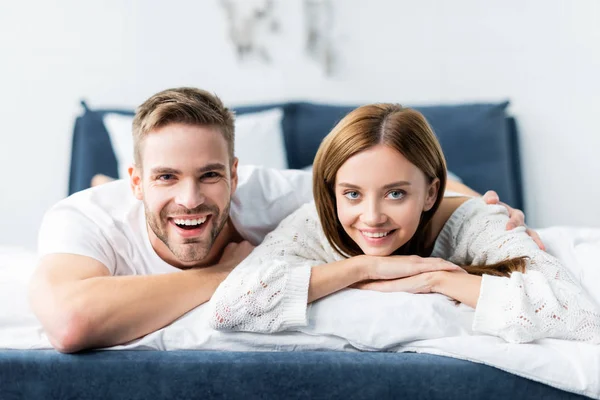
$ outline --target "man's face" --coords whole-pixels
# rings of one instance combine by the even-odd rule
[[[136,197],[144,202],[147,223],[151,242],[158,255],[166,261],[178,267],[193,267],[214,258],[222,249],[212,248],[228,220],[230,201],[237,185],[237,159],[230,168],[230,160],[226,141],[218,128],[207,126],[198,126],[182,124],[170,124],[150,132],[141,143],[140,159],[141,165],[130,169],[132,186]]]

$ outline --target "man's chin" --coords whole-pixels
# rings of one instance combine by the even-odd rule
[[[186,264],[192,264],[201,262],[208,257],[208,251],[205,246],[201,245],[197,239],[195,242],[189,243],[179,243],[175,245],[169,247],[172,253],[179,262]]]

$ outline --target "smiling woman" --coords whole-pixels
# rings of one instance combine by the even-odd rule
[[[508,213],[502,205],[486,205],[482,199],[456,198],[444,199],[443,194],[446,184],[446,165],[439,143],[424,117],[417,111],[392,104],[375,104],[361,107],[347,115],[323,141],[317,153],[313,169],[313,191],[316,202],[306,205],[281,223],[249,257],[233,271],[219,287],[211,300],[212,324],[215,328],[267,332],[273,332],[306,325],[306,304],[349,287],[387,292],[440,293],[474,308],[473,331],[498,336],[512,342],[523,342],[550,337],[600,342],[600,312],[557,259],[539,249],[523,228],[507,231]]]

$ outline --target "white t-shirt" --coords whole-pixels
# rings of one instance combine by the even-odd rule
[[[134,197],[128,180],[119,180],[76,193],[53,206],[45,215],[39,232],[38,251],[40,257],[47,254],[63,253],[81,255],[96,259],[107,267],[112,275],[149,275],[173,272],[180,270],[161,259],[152,248],[148,235],[143,204]],[[277,227],[280,222],[304,204],[312,201],[312,175],[309,171],[293,170],[279,170],[253,166],[240,166],[238,170],[239,182],[231,203],[230,216],[233,224],[242,237],[255,245],[261,243],[266,235]],[[445,196],[453,196],[448,191]]]
[[[163,260],[153,250],[148,236],[143,203],[134,197],[128,180],[119,180],[76,193],[53,206],[45,215],[39,232],[38,251],[40,257],[47,254],[63,253],[81,255],[96,259],[107,267],[112,275],[148,275],[180,271]],[[312,175],[306,171],[294,170],[278,170],[252,166],[240,166],[238,170],[239,178],[238,187],[231,201],[230,216],[233,224],[244,239],[256,245],[285,218],[305,203],[312,201]]]

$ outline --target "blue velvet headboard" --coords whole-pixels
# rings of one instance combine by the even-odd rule
[[[456,174],[469,186],[482,193],[489,189],[496,190],[503,201],[515,207],[523,209],[523,196],[516,120],[506,114],[507,102],[492,104],[469,104],[414,107],[425,115],[438,136],[446,157],[449,170]],[[302,168],[311,164],[317,149],[322,139],[340,119],[356,106],[327,105],[304,102],[289,102],[289,103],[239,107],[235,108],[238,114],[260,111],[277,106],[283,108],[284,114],[282,125],[289,166],[293,168]],[[69,194],[88,188],[93,176],[99,173],[114,177],[118,176],[117,162],[103,120],[104,115],[110,112],[133,115],[133,110],[92,110],[83,103],[84,113],[76,119],[74,128],[69,188]]]

